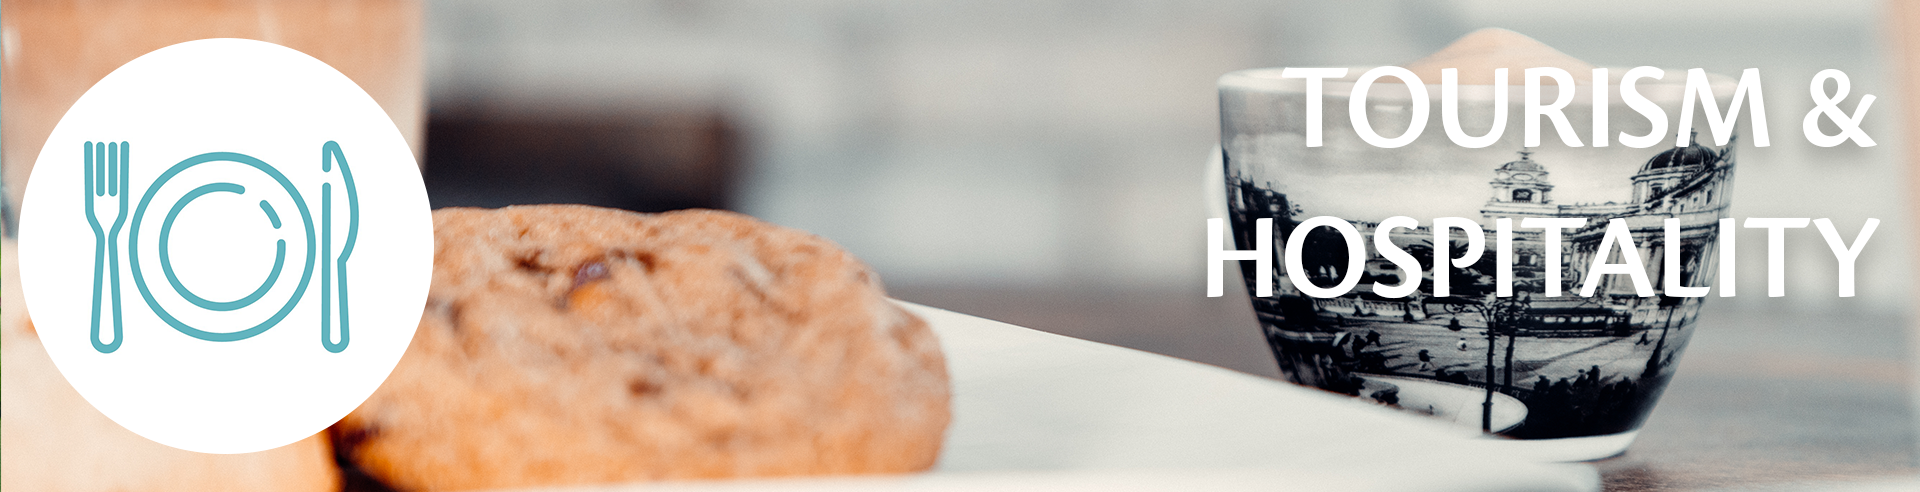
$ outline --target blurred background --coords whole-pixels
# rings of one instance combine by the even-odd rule
[[[1890,81],[1886,7],[1876,2],[1625,1],[1588,4],[1479,1],[1236,2],[1094,1],[568,1],[427,1],[424,36],[428,107],[426,171],[435,206],[581,202],[651,211],[688,207],[728,208],[829,237],[873,264],[899,298],[1272,376],[1273,365],[1239,298],[1204,298],[1203,162],[1218,137],[1216,77],[1248,67],[1395,64],[1418,59],[1477,27],[1506,26],[1601,66],[1699,67],[1726,75],[1761,67],[1774,146],[1742,150],[1734,217],[1829,217],[1852,232],[1869,216],[1884,222],[1860,261],[1858,298],[1836,298],[1833,256],[1813,229],[1788,235],[1789,296],[1765,298],[1764,234],[1744,240],[1740,297],[1714,300],[1725,307],[1902,316],[1909,299],[1910,260],[1896,88]],[[1799,119],[1813,106],[1805,88],[1815,71],[1840,68],[1852,77],[1851,107],[1863,93],[1881,100],[1865,123],[1881,147],[1818,149],[1799,136]]]
[[[426,176],[436,206],[578,201],[652,211],[691,206],[728,208],[829,237],[874,265],[898,298],[1040,329],[1195,360],[1268,377],[1278,373],[1236,282],[1224,298],[1205,298],[1203,164],[1218,135],[1216,77],[1251,67],[1398,64],[1416,59],[1479,27],[1509,27],[1600,66],[1695,68],[1726,74],[1761,68],[1773,147],[1742,150],[1733,217],[1827,217],[1853,232],[1870,216],[1883,222],[1859,262],[1858,298],[1835,297],[1835,259],[1812,228],[1787,235],[1788,296],[1765,298],[1765,234],[1749,230],[1741,239],[1740,298],[1714,299],[1672,389],[1631,454],[1604,464],[1610,489],[1703,487],[1914,474],[1914,420],[1907,329],[1913,268],[1896,57],[1900,56],[1899,6],[1867,1],[1684,1],[1552,2],[1368,0],[1354,2],[993,0],[945,1],[567,1],[427,1],[424,36],[428,107]],[[1813,107],[1806,90],[1814,72],[1843,69],[1853,81],[1848,109],[1865,93],[1880,98],[1864,124],[1880,146],[1819,149],[1799,135],[1799,121]]]
[[[1849,235],[1869,216],[1883,221],[1858,263],[1858,298],[1835,297],[1835,259],[1813,228],[1787,234],[1788,296],[1765,298],[1765,233],[1749,230],[1740,238],[1739,298],[1714,298],[1665,401],[1629,455],[1601,464],[1611,489],[1710,488],[1915,474],[1914,337],[1909,334],[1914,271],[1906,131],[1900,114],[1920,73],[1920,14],[1904,4],[1856,0],[1632,0],[1582,3],[1473,0],[1240,1],[940,0],[916,1],[430,0],[384,13],[382,1],[332,2],[332,10],[362,9],[344,19],[391,19],[396,39],[420,38],[417,54],[403,41],[371,54],[335,47],[379,67],[420,61],[424,94],[406,73],[359,78],[361,64],[335,63],[381,98],[423,154],[428,190],[435,207],[567,202],[656,211],[695,207],[730,209],[826,236],[872,264],[899,299],[1272,377],[1279,376],[1237,281],[1223,298],[1205,298],[1205,157],[1218,139],[1217,76],[1243,67],[1402,65],[1482,26],[1511,28],[1599,66],[1699,68],[1728,75],[1760,67],[1773,146],[1758,150],[1743,140],[1732,217],[1831,217]],[[1814,73],[1832,67],[1851,76],[1850,109],[1864,93],[1879,98],[1863,124],[1880,146],[1819,149],[1800,136],[1799,121],[1814,105],[1805,90]],[[4,141],[11,191],[25,178],[18,160],[32,157],[11,132]],[[0,33],[5,70],[20,74],[21,24]],[[6,101],[10,122],[23,111],[61,112],[20,97]],[[353,31],[350,25],[309,33],[318,46]],[[262,3],[200,1],[209,12]],[[260,37],[290,36],[262,23]],[[196,14],[170,19],[190,30]]]

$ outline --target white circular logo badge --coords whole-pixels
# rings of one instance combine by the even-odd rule
[[[21,210],[19,248],[24,295],[40,338],[62,374],[95,408],[134,433],[176,448],[209,453],[240,453],[272,449],[310,436],[342,418],[378,388],[406,350],[422,312],[432,270],[433,238],[429,205],[417,165],[400,132],[373,99],[344,75],[313,57],[269,42],[211,38],[173,45],[129,61],[88,90],[58,123],[35,164]]]

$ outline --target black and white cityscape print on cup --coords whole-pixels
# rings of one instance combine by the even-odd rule
[[[1647,135],[1664,126],[1662,142],[1644,149],[1620,144],[1571,146],[1544,121],[1539,146],[1525,146],[1520,118],[1522,84],[1514,78],[1504,135],[1483,148],[1466,148],[1448,140],[1436,109],[1421,137],[1400,148],[1381,148],[1364,142],[1351,127],[1348,95],[1363,67],[1323,82],[1321,146],[1308,146],[1306,83],[1274,69],[1244,70],[1220,78],[1222,139],[1229,231],[1238,250],[1257,250],[1256,221],[1272,218],[1273,295],[1256,294],[1256,261],[1238,261],[1262,329],[1285,377],[1290,381],[1456,422],[1512,439],[1544,459],[1573,461],[1609,457],[1626,449],[1674,375],[1675,361],[1686,348],[1704,298],[1671,296],[1660,287],[1666,269],[1676,269],[1683,286],[1714,285],[1719,219],[1727,216],[1738,136],[1716,146],[1704,123],[1691,139],[1686,126],[1658,125],[1623,104],[1614,83],[1606,122],[1618,134]],[[1598,275],[1592,295],[1580,295],[1596,256],[1620,264],[1623,250],[1602,244],[1612,218],[1630,225],[1633,250],[1656,290],[1643,298],[1628,275]],[[1411,96],[1407,86],[1386,78],[1372,86],[1365,100],[1368,123],[1388,136],[1409,128]],[[1347,221],[1365,237],[1363,271],[1349,271],[1349,243],[1329,226],[1304,231],[1299,270],[1290,272],[1282,255],[1302,220],[1323,215]],[[1494,85],[1459,87],[1459,122],[1470,134],[1483,135],[1495,120]],[[1685,88],[1683,70],[1669,70],[1665,81],[1643,80],[1636,90],[1672,117],[1679,114]],[[1484,231],[1484,254],[1467,266],[1447,259],[1470,257],[1464,231],[1455,228],[1438,244],[1432,226],[1437,217],[1469,217]],[[1496,221],[1512,219],[1511,296],[1497,294]],[[1592,85],[1582,83],[1563,113],[1572,122],[1593,122]],[[1328,288],[1351,276],[1362,279],[1355,288],[1334,298],[1310,297],[1292,285],[1301,278]],[[1421,272],[1404,271],[1376,251],[1376,233],[1419,261]],[[1581,218],[1585,225],[1552,232],[1519,226],[1526,218]],[[1730,78],[1714,76],[1712,104],[1728,109],[1734,85]],[[1375,285],[1396,285],[1417,278],[1419,288],[1404,296],[1375,293]],[[1435,260],[1445,261],[1449,296],[1434,295]],[[1416,219],[1418,227],[1381,227],[1380,221],[1397,215]],[[1559,289],[1551,289],[1549,261],[1560,261]],[[1678,219],[1678,240],[1667,244],[1666,219]],[[1678,251],[1677,265],[1663,261],[1669,250]],[[1427,92],[1442,93],[1435,79]]]

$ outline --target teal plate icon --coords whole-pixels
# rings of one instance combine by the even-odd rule
[[[127,239],[134,281],[145,302],[160,319],[179,332],[201,340],[220,342],[244,340],[260,334],[277,325],[298,305],[311,281],[316,261],[316,238],[313,218],[302,195],[283,173],[265,162],[245,154],[226,152],[213,152],[191,157],[174,165],[154,180],[134,211],[131,225],[134,231]],[[268,318],[253,326],[237,331],[211,331],[195,327],[179,319],[163,307],[150,288],[141,265],[139,232],[155,195],[166,183],[183,172],[200,165],[218,162],[231,162],[245,165],[266,175],[279,184],[291,199],[300,216],[300,226],[306,241],[304,265],[293,293],[281,307]],[[202,185],[189,192],[173,204],[163,222],[157,245],[161,267],[172,290],[197,307],[214,311],[229,311],[246,307],[258,301],[280,278],[286,257],[285,239],[277,241],[275,266],[262,284],[249,295],[230,301],[212,301],[196,294],[179,281],[173,270],[169,253],[172,226],[179,213],[193,200],[211,193],[246,193],[245,188],[235,183],[219,182]],[[276,230],[282,225],[279,216],[267,202],[262,199],[260,207]]]

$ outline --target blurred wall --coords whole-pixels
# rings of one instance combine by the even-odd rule
[[[1789,305],[1896,309],[1905,304],[1910,263],[1894,85],[1887,79],[1877,5],[1871,2],[1627,1],[1583,4],[1487,1],[957,1],[812,0],[787,2],[599,1],[522,2],[487,0],[429,2],[427,33],[429,94],[434,108],[510,100],[589,110],[597,107],[722,108],[741,126],[747,162],[736,208],[775,222],[821,233],[870,261],[891,284],[1161,291],[1202,296],[1204,232],[1201,164],[1217,137],[1216,76],[1247,67],[1387,64],[1408,62],[1479,26],[1509,27],[1602,66],[1654,65],[1735,74],[1749,66],[1763,69],[1774,147],[1742,150],[1734,216],[1832,217],[1847,232],[1871,215],[1884,221],[1860,263],[1860,300],[1834,300],[1834,260],[1813,228],[1789,234]],[[1816,149],[1799,136],[1799,120],[1812,105],[1805,92],[1812,73],[1834,67],[1852,74],[1854,93],[1881,97],[1866,123],[1881,147]],[[1740,305],[1782,305],[1764,298],[1764,235],[1743,235]]]

